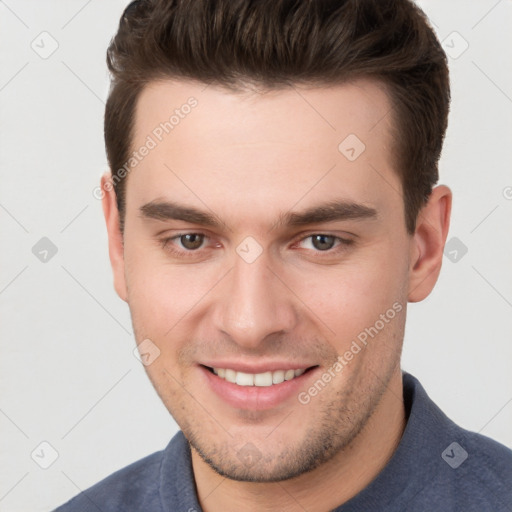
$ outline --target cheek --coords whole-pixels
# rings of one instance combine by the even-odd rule
[[[351,262],[337,268],[332,267],[319,270],[306,280],[295,277],[294,290],[300,290],[298,294],[320,321],[328,327],[326,333],[327,339],[334,340],[338,344],[348,343],[366,328],[371,326],[397,302],[405,309],[407,272],[407,262],[403,261],[403,255],[389,244],[368,249],[363,257],[354,258]]]
[[[125,268],[128,297],[128,301],[134,324],[142,335],[163,339],[169,335],[187,315],[192,315],[198,310],[196,306],[215,283],[215,270],[206,272],[206,267],[202,270],[197,267],[186,265],[181,266],[169,264],[159,251],[144,251],[135,245],[125,244]]]

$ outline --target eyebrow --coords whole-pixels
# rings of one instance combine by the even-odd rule
[[[285,212],[280,215],[273,228],[280,227],[296,227],[319,223],[350,220],[378,219],[378,213],[375,208],[350,201],[342,200],[335,200],[317,205],[300,212]],[[161,201],[155,200],[140,207],[140,212],[143,218],[165,221],[170,220],[179,220],[190,223],[198,224],[214,228],[219,228],[226,225],[217,215],[196,209],[196,208],[169,201]]]

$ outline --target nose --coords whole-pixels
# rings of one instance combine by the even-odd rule
[[[264,252],[256,261],[249,263],[237,255],[234,262],[234,267],[225,278],[215,306],[214,317],[215,328],[231,338],[237,345],[246,350],[258,350],[267,338],[285,334],[293,330],[297,320],[297,316],[293,301],[293,293],[287,288],[282,279],[277,276],[278,272],[269,265],[269,261]]]

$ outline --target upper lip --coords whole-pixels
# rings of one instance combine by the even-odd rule
[[[210,361],[199,363],[205,366],[215,368],[230,369],[241,372],[254,374],[263,373],[270,371],[297,369],[307,369],[317,365],[305,363],[284,361],[261,362],[257,364],[240,361],[217,361],[215,362]]]

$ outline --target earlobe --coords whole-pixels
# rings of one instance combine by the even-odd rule
[[[450,189],[443,184],[433,189],[427,204],[422,209],[418,217],[416,229],[411,241],[408,301],[413,302],[418,302],[425,299],[431,292],[436,283],[441,269],[444,247],[449,230],[452,200],[452,194]]]
[[[112,184],[110,172],[106,172],[101,179],[101,189],[103,193],[102,204],[107,230],[108,236],[109,256],[113,273],[114,283],[114,287],[117,293],[122,300],[127,301],[127,295],[125,274],[123,236],[120,229],[119,216],[115,191]]]

